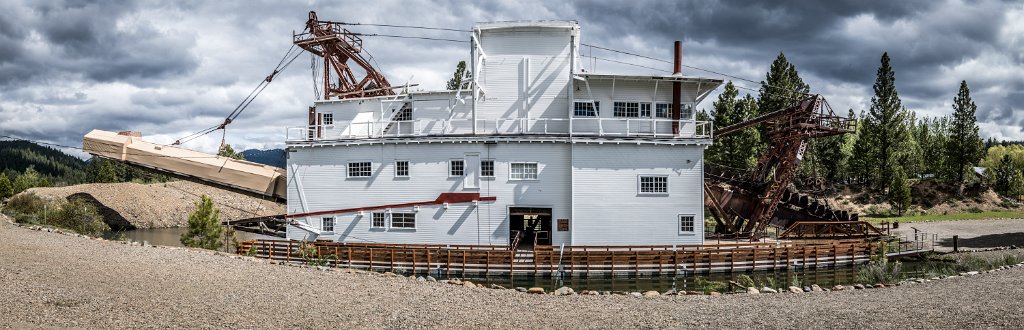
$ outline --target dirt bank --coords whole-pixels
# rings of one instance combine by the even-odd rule
[[[204,194],[211,197],[219,209],[222,221],[266,215],[283,214],[285,210],[284,205],[229,191],[186,181],[175,181],[166,183],[146,184],[128,183],[86,184],[62,187],[34,188],[27,190],[45,198],[65,198],[73,195],[93,200],[114,214],[103,214],[108,218],[113,218],[117,222],[119,217],[138,228],[161,228],[185,226],[188,215],[194,208],[194,203]]]
[[[0,220],[0,327],[25,328],[48,327],[121,328],[318,328],[335,327],[372,328],[846,328],[1018,328],[1024,321],[1019,305],[1024,297],[1024,266],[992,273],[890,288],[822,293],[703,296],[666,296],[647,298],[620,296],[567,296],[529,295],[509,290],[476,289],[362,273],[327,272],[236,259],[191,250],[134,246],[24,229]]]

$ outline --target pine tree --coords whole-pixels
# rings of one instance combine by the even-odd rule
[[[452,79],[448,80],[446,87],[448,90],[452,90],[463,89],[468,87],[468,82],[463,82],[463,78],[466,74],[466,61],[459,61],[458,63]],[[466,76],[467,78],[470,76]]]
[[[976,114],[977,107],[971,98],[969,88],[966,81],[962,81],[957,95],[954,99],[953,107],[954,111],[952,120],[950,124],[950,136],[946,146],[947,156],[949,164],[956,175],[956,184],[964,183],[964,174],[969,166],[974,166],[982,155],[981,142],[978,130]]]
[[[223,244],[221,237],[223,230],[220,224],[219,215],[219,210],[213,206],[212,199],[204,194],[199,202],[195,202],[196,210],[189,214],[187,231],[181,235],[180,240],[183,245],[189,247],[195,247],[213,250],[219,249]]]
[[[995,168],[993,172],[993,190],[1005,196],[1009,196],[1013,192],[1011,182],[1015,173],[1019,170],[1014,166],[1013,161],[1010,155],[1007,154],[1002,157],[1000,162]]]
[[[245,160],[244,154],[240,152],[236,152],[229,144],[223,144],[218,151],[218,156],[228,157],[229,158],[241,160]]]
[[[911,191],[907,177],[903,170],[901,168],[897,168],[894,172],[889,188],[888,196],[889,202],[893,210],[897,212],[898,215],[902,216],[909,206],[912,200],[911,195]]]
[[[5,173],[0,172],[0,201],[4,200],[14,195],[14,188],[11,182]]]
[[[867,182],[868,178],[873,174],[874,167],[871,163],[871,159],[874,146],[871,139],[873,137],[867,133],[867,123],[862,112],[860,117],[852,144],[851,155],[848,163],[849,168],[849,172],[854,181],[860,183]]]
[[[14,190],[14,194],[20,193],[28,189],[33,187],[40,186],[40,175],[33,167],[29,167],[21,174],[14,180],[13,186]]]
[[[761,149],[760,132],[755,128],[751,127],[729,136],[717,138],[714,144],[708,148],[706,155],[708,163],[746,171],[750,169],[755,165]],[[721,128],[748,120],[756,113],[756,102],[752,96],[748,95],[741,99],[737,99],[738,91],[731,81],[726,84],[722,93],[713,104],[713,110],[712,114],[714,127]]]
[[[906,156],[905,149],[909,146],[910,140],[906,125],[908,116],[908,112],[902,105],[895,86],[895,75],[890,63],[889,54],[883,53],[873,88],[875,94],[872,98],[870,107],[864,122],[864,129],[863,134],[870,143],[868,154],[868,172],[874,174],[869,177],[875,187],[881,188],[890,183],[894,172],[904,170],[901,160],[905,160]]]
[[[795,66],[789,62],[783,53],[780,53],[774,61],[766,75],[766,79],[761,82],[757,103],[758,107],[758,111],[754,117],[790,107],[806,97],[809,92],[810,88],[799,76]]]

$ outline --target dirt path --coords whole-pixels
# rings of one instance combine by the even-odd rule
[[[973,249],[1012,246],[1024,247],[1024,219],[990,219],[983,220],[939,221],[931,222],[901,223],[899,229],[893,231],[913,237],[915,229],[919,232],[938,235],[936,250],[941,251],[951,251],[953,247],[952,235],[959,235],[959,247]]]
[[[326,272],[236,259],[193,250],[134,246],[24,229],[0,220],[0,328],[56,327],[115,328],[292,328],[296,327],[425,328],[802,328],[1018,328],[1024,321],[1020,303],[1024,297],[1024,266],[1004,271],[891,288],[824,293],[703,296],[668,296],[649,298],[618,296],[575,296],[563,297],[528,295],[509,290],[473,289],[363,273]]]
[[[161,228],[182,226],[186,224],[188,215],[194,208],[194,204],[204,194],[211,197],[219,209],[222,220],[232,220],[267,215],[283,214],[285,210],[284,205],[221,189],[187,181],[174,181],[166,183],[145,184],[129,183],[86,184],[62,187],[40,188],[33,188],[28,191],[43,197],[52,198],[65,198],[72,195],[88,199],[99,205],[104,217],[115,223],[127,222],[138,228]]]

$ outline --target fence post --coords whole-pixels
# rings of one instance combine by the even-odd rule
[[[953,235],[953,250],[954,252],[958,252],[958,235]]]

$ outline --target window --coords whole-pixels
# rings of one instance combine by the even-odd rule
[[[655,103],[655,116],[658,118],[667,118],[672,119],[672,105],[669,103]]]
[[[695,229],[695,217],[692,215],[679,215],[679,229],[680,233],[694,233]]]
[[[406,103],[401,109],[397,110],[397,113],[392,116],[392,121],[412,121],[412,109],[410,103]]]
[[[595,117],[599,116],[599,101],[594,101],[585,100],[583,101],[574,101],[574,117]]]
[[[627,117],[636,118],[640,117],[640,102],[613,102],[613,115],[616,117]]]
[[[409,161],[403,161],[405,160],[401,161],[396,161],[395,164],[395,176],[398,177],[408,177],[409,175]]]
[[[321,226],[321,230],[327,232],[333,232],[334,228],[334,223],[335,219],[332,217],[326,217],[322,218]]]
[[[639,176],[639,194],[668,194],[668,176]]]
[[[349,162],[348,165],[348,177],[370,177],[372,170],[372,162]]]
[[[415,228],[415,217],[416,213],[391,213],[391,227],[394,228],[407,228],[405,229]]]
[[[510,180],[538,180],[538,163],[510,163]]]
[[[693,105],[691,104],[685,104],[681,106],[681,108],[680,119],[685,120],[689,120],[693,118]]]
[[[449,167],[449,177],[459,177],[464,176],[465,168],[464,164],[464,160],[460,159],[454,159],[450,160]]]
[[[333,125],[333,113],[322,113],[322,125]]]
[[[494,160],[482,160],[481,163],[481,176],[484,177],[495,177],[494,166],[495,165]]]
[[[640,107],[639,116],[643,118],[650,118],[651,116],[651,104],[649,103],[640,103]]]
[[[375,213],[371,213],[371,223],[370,228],[385,228],[385,224],[386,214],[382,212],[373,212]]]

